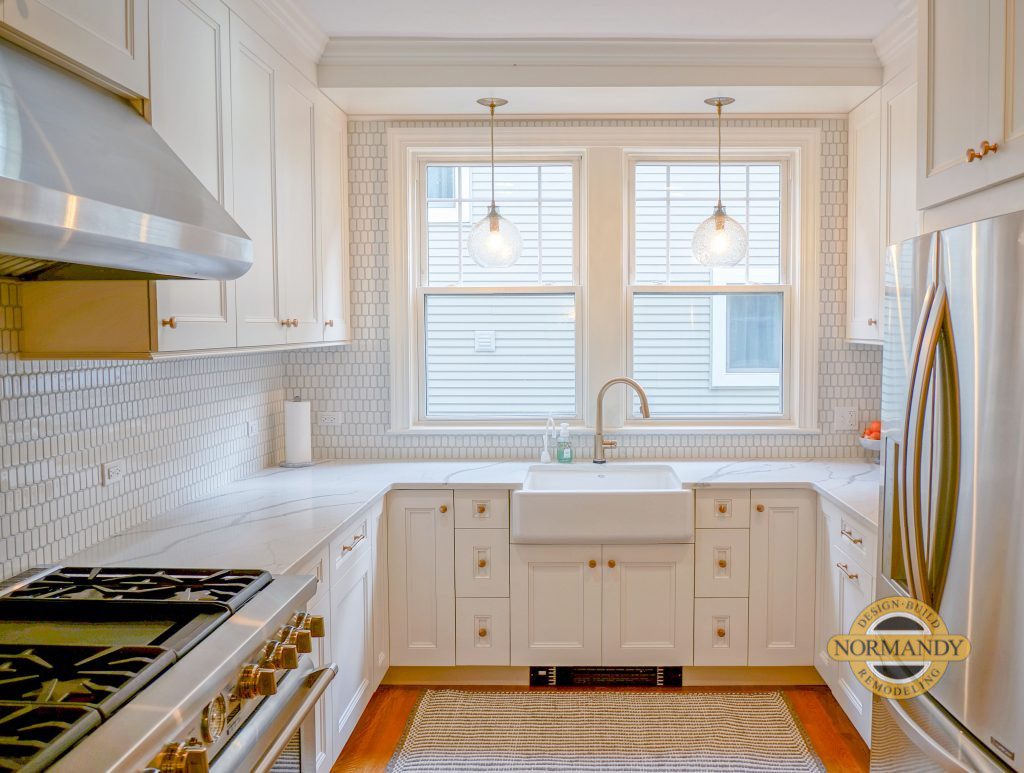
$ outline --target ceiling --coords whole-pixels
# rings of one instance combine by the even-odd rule
[[[364,36],[411,37],[599,38],[604,37],[713,39],[718,38],[797,39],[872,39],[897,18],[901,3],[890,0],[516,0],[507,3],[493,0],[443,0],[436,2],[412,0],[298,0],[316,23],[329,37],[360,37]]]

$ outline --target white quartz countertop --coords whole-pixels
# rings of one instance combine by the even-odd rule
[[[64,565],[82,565],[238,568],[263,568],[277,574],[296,569],[317,553],[345,524],[363,513],[389,490],[399,488],[520,488],[531,462],[468,461],[412,462],[324,462],[302,469],[269,468],[250,478],[227,485],[211,495],[161,515],[67,558]],[[878,465],[850,460],[771,461],[730,461],[651,462],[671,465],[687,487],[808,487],[873,524],[877,522],[880,476]]]

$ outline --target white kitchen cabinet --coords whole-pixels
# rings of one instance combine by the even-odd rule
[[[387,530],[388,520],[384,513],[383,499],[375,505],[369,519],[373,566],[373,609],[374,631],[373,635],[374,649],[374,685],[379,684],[390,666],[389,652],[388,587],[388,568],[387,553],[388,545]]]
[[[919,0],[918,26],[919,32],[918,50],[920,78],[919,101],[918,207],[923,209],[1024,174],[1024,0]],[[983,142],[999,149],[985,153]]]
[[[346,115],[322,93],[318,93],[316,105],[316,169],[318,245],[320,272],[319,281],[323,327],[322,338],[324,342],[341,342],[351,340],[350,311],[350,282],[347,257],[348,250],[345,193],[347,189]]]
[[[328,689],[320,699],[314,710],[315,737],[314,741],[315,769],[318,773],[322,771],[329,771],[336,756],[334,749],[334,735],[332,731],[333,715],[332,689]],[[325,636],[321,638],[314,638],[312,656],[318,668],[333,661],[333,650],[331,646],[333,639],[333,633],[328,624],[325,628]],[[324,621],[332,621],[332,613],[329,595],[325,593],[322,599],[307,609],[310,614],[324,617]]]
[[[510,662],[510,621],[509,602],[507,598],[458,598],[456,602],[456,665],[495,666],[508,666]]]
[[[921,220],[916,201],[917,119],[917,72],[912,68],[906,68],[883,84],[880,100],[881,114],[881,261],[884,266],[887,247],[918,235],[921,230]],[[875,288],[880,299],[881,288]]]
[[[128,96],[149,97],[149,0],[4,0],[1,7],[5,35],[91,79]]]
[[[153,127],[203,184],[229,212],[233,209],[231,138],[230,12],[220,0],[161,0],[150,7],[151,111]],[[236,341],[235,294],[233,282],[224,281],[167,280],[156,283],[158,316],[169,323],[157,328],[159,351],[197,350],[235,347]]]
[[[452,491],[396,491],[388,495],[387,511],[390,662],[396,666],[442,666],[455,664],[454,501]]]
[[[749,572],[750,560],[749,529],[697,529],[695,537],[695,595],[699,597],[747,597],[749,592]]]
[[[864,342],[880,342],[881,306],[879,296],[882,286],[881,227],[881,92],[876,91],[849,114],[849,240],[848,249],[849,281],[849,339]]]
[[[813,661],[814,639],[815,567],[817,497],[812,491],[792,489],[756,489],[751,492],[749,628],[748,663],[752,666],[812,665]]]
[[[596,665],[602,662],[602,551],[600,546],[578,546],[512,545],[510,585],[511,665]]]
[[[603,563],[602,608],[602,666],[673,666],[690,665],[693,661],[693,582],[694,548],[692,544],[667,544],[649,546],[627,545],[604,546],[602,550]]]
[[[509,531],[485,528],[480,529],[456,529],[455,542],[455,580],[457,597],[509,597]]]
[[[746,666],[748,643],[748,600],[744,598],[697,598],[694,602],[694,622],[693,626],[694,648],[693,664],[697,666]]]

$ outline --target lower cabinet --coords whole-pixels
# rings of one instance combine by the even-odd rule
[[[510,627],[509,598],[459,598],[456,602],[456,665],[495,666],[507,666],[510,662]]]
[[[694,641],[694,664],[700,666],[746,666],[748,662],[747,654],[748,638],[748,598],[695,598],[694,605],[693,637]]]
[[[692,663],[693,545],[615,546],[540,546],[512,545],[510,563],[511,665],[684,665]]]
[[[333,713],[332,690],[328,689],[320,699],[314,711],[315,723],[315,768],[317,772],[330,770],[336,755],[334,751],[334,735],[331,728]],[[324,631],[326,635],[322,638],[313,639],[313,657],[318,668],[332,661],[332,651],[331,647],[332,633],[329,629]],[[323,617],[326,621],[331,619],[330,599],[325,593],[323,598],[307,610],[310,614]]]

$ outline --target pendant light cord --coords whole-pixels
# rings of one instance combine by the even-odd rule
[[[491,209],[496,209],[495,198],[495,173],[494,140],[495,104],[492,100],[489,105],[490,115],[490,149],[491,171],[491,184],[492,194]]]
[[[721,127],[722,105],[720,100],[716,105],[717,111],[717,123],[718,145],[718,201],[717,205],[719,209],[722,207],[722,199],[721,195],[722,187],[722,156],[721,152],[722,148]],[[492,140],[492,152],[493,150],[493,138]],[[492,175],[493,178],[493,170]]]

